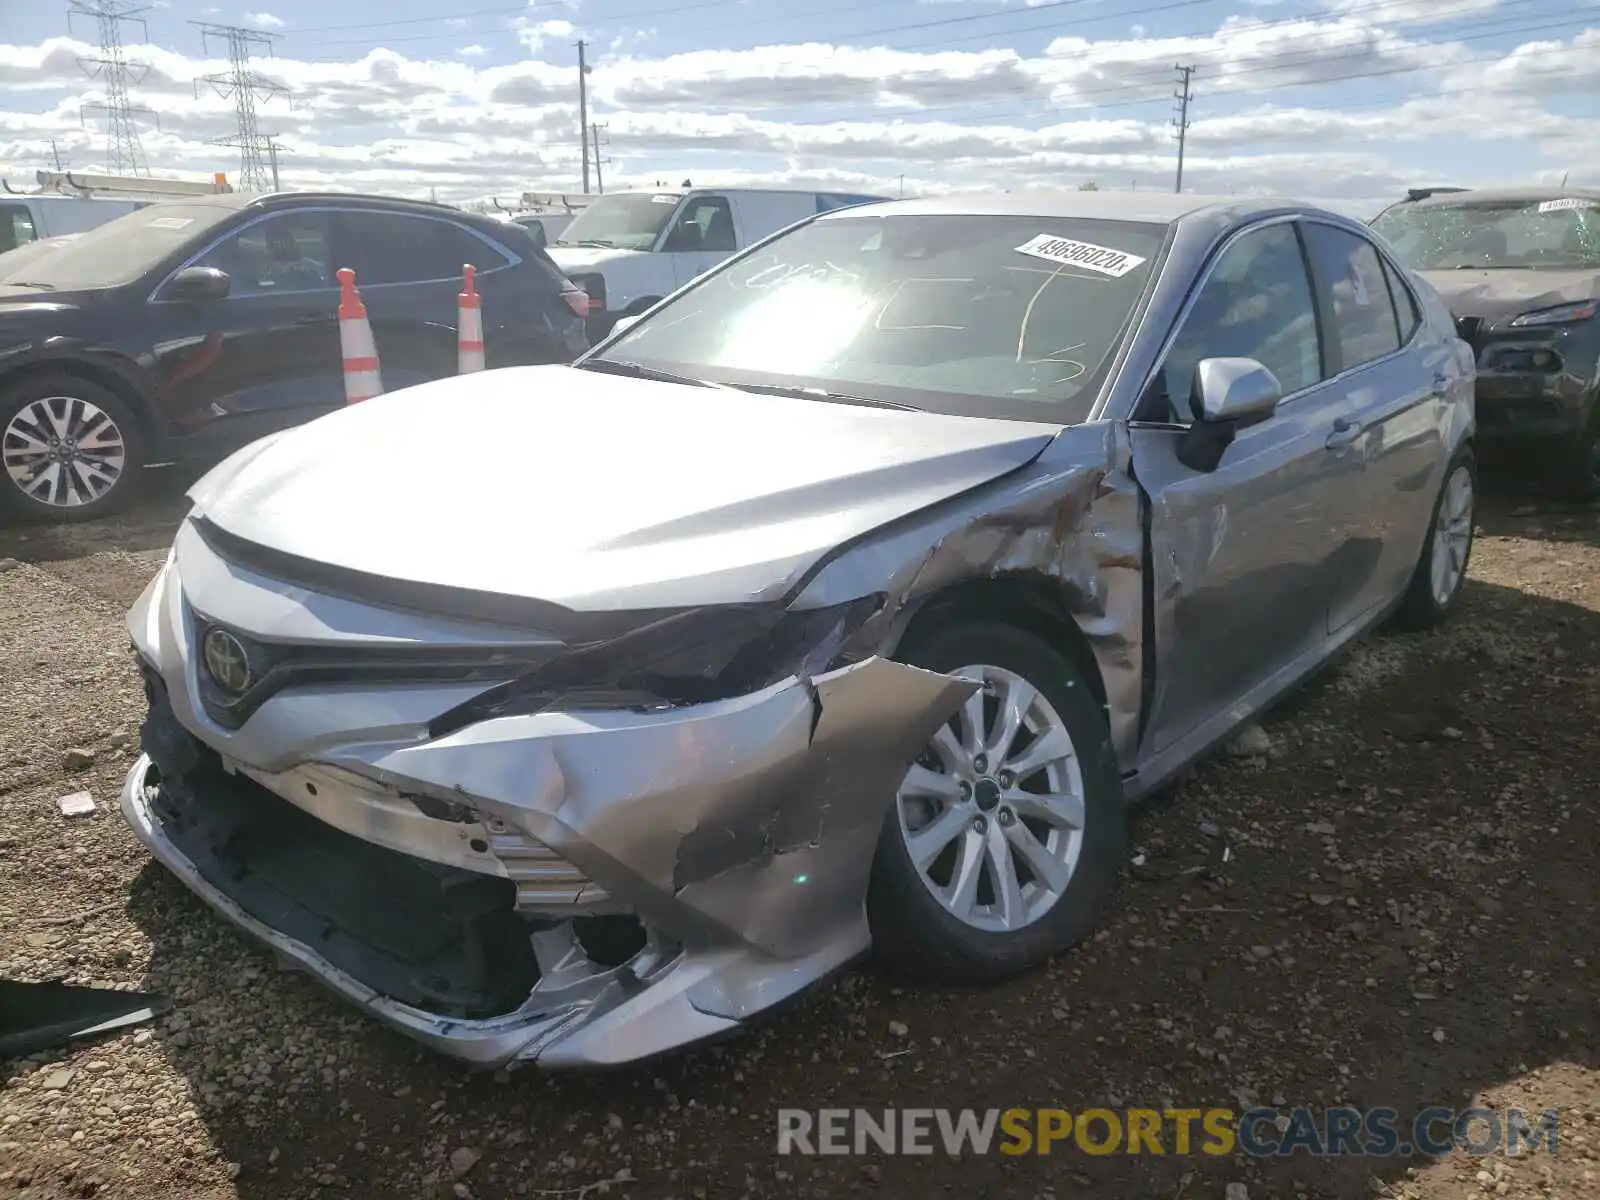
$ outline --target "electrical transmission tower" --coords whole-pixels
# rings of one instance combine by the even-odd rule
[[[276,36],[244,27],[192,22],[200,29],[208,54],[214,38],[226,41],[229,68],[228,72],[200,77],[196,82],[196,95],[201,82],[208,84],[223,98],[231,98],[235,106],[237,133],[217,140],[212,144],[236,147],[240,153],[240,191],[263,191],[268,187],[269,175],[268,159],[272,162],[270,177],[276,187],[276,153],[273,147],[273,135],[262,135],[257,125],[256,102],[288,95],[288,88],[253,71],[249,62],[256,52],[271,53]]]
[[[96,58],[79,59],[80,64],[91,77],[101,81],[105,93],[103,101],[83,105],[82,113],[98,112],[104,115],[107,123],[107,166],[113,174],[149,175],[149,170],[134,118],[135,114],[154,116],[152,109],[132,103],[128,89],[141,81],[150,68],[148,64],[126,58],[120,29],[124,22],[138,23],[144,31],[144,22],[137,14],[147,11],[119,0],[71,0],[68,12],[69,31],[73,16],[91,19],[96,23],[100,55]]]
[[[1179,64],[1174,67],[1178,80],[1178,91],[1173,95],[1177,102],[1177,115],[1172,123],[1177,131],[1178,149],[1175,192],[1182,193],[1186,135],[1190,125],[1189,110],[1192,98],[1191,82],[1196,69],[1195,64],[1185,65]]]

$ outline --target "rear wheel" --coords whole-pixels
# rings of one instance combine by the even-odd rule
[[[906,661],[928,669],[979,680],[984,686],[942,730],[906,774],[880,838],[869,897],[869,918],[878,955],[917,976],[951,982],[994,981],[1035,965],[1090,934],[1114,888],[1124,854],[1126,823],[1118,774],[1101,708],[1075,668],[1049,644],[1031,634],[999,624],[970,624],[939,631],[906,651]]]
[[[130,407],[106,388],[77,376],[62,375],[27,378],[6,390],[0,404],[0,452],[5,472],[0,480],[0,506],[15,515],[56,522],[77,522],[108,516],[125,506],[133,489],[134,478],[144,460],[141,430]]]
[[[1433,511],[1433,521],[1414,575],[1395,618],[1401,627],[1415,630],[1433,627],[1443,622],[1456,604],[1465,581],[1473,543],[1476,489],[1476,463],[1470,451],[1464,449],[1451,463]]]

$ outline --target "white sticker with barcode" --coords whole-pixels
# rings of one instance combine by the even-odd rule
[[[1120,278],[1144,263],[1146,259],[1116,249],[1046,234],[1042,234],[1015,248],[1017,252],[1058,264],[1077,267],[1113,277]]]
[[[159,217],[148,222],[148,227],[152,228],[177,230],[182,229],[193,223],[194,218]]]
[[[665,205],[674,204],[678,202],[679,197],[671,195],[656,195],[652,197],[652,203]]]
[[[1570,197],[1545,201],[1540,203],[1537,210],[1540,214],[1545,213],[1578,209],[1591,209],[1600,207],[1596,202],[1585,198]]]

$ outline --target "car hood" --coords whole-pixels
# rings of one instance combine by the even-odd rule
[[[649,257],[651,252],[622,248],[573,246],[552,246],[547,247],[548,254],[565,274],[599,269],[624,260]]]
[[[1031,462],[1061,429],[1056,425],[899,411],[649,381],[560,366],[534,366],[444,379],[376,398],[247,447],[206,476],[191,493],[199,514],[228,535],[299,558],[388,579],[540,600],[587,611],[753,602],[781,598],[830,550],[895,519],[962,493]]]
[[[1454,269],[1416,272],[1436,290],[1452,313],[1458,317],[1479,317],[1491,322],[1498,322],[1528,312],[1586,300],[1600,295],[1600,270],[1506,269]]]

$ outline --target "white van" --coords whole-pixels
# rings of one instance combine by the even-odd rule
[[[565,213],[520,214],[507,218],[511,222],[517,224],[528,230],[542,249],[555,243],[574,218],[573,214]]]
[[[887,197],[807,191],[730,188],[684,188],[597,196],[564,230],[548,251],[560,269],[590,295],[590,340],[599,340],[619,318],[639,313],[734,253],[809,216],[837,208],[882,201]]]
[[[55,195],[28,195],[0,194],[0,254],[38,240],[80,233],[158,201],[154,200],[131,200]]]

